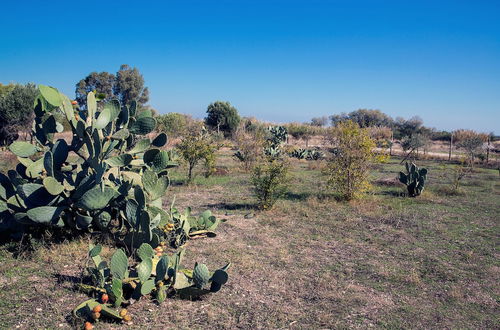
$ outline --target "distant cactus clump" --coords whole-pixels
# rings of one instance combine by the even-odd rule
[[[408,194],[411,197],[415,197],[420,195],[424,189],[425,184],[427,179],[427,174],[428,172],[426,168],[418,168],[413,162],[411,165],[407,162],[405,165],[406,169],[406,173],[402,172],[399,173],[399,181],[407,186]]]

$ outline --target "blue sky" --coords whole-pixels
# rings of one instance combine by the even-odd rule
[[[150,104],[160,112],[184,112],[202,119],[209,103],[216,100],[227,100],[237,107],[242,115],[278,122],[307,121],[312,117],[352,111],[361,108],[379,109],[393,116],[411,117],[418,114],[427,125],[442,129],[468,128],[500,134],[500,1],[291,1],[185,1],[3,1],[0,10],[0,82],[32,82],[53,85],[73,98],[75,83],[92,71],[116,72],[121,64],[135,66],[142,72],[151,93]]]

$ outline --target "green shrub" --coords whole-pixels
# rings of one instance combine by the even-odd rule
[[[38,93],[34,84],[21,85],[17,84],[15,85],[1,86],[2,92],[0,96],[0,146],[8,145],[14,141],[19,137],[19,132],[29,133],[33,116],[33,103]]]
[[[341,199],[351,200],[369,188],[368,173],[371,164],[376,158],[374,151],[375,143],[369,136],[367,131],[361,128],[354,122],[348,120],[337,123],[337,126],[332,129],[330,139],[333,145],[335,152],[333,157],[329,159],[325,173],[328,178],[328,185],[338,194]]]
[[[272,159],[256,166],[253,171],[252,180],[253,189],[258,202],[257,204],[260,209],[266,210],[272,208],[276,201],[284,195],[287,191],[288,174],[289,166],[285,161],[278,159]]]
[[[214,143],[212,135],[204,129],[199,132],[191,132],[182,138],[181,142],[176,146],[182,159],[188,164],[187,184],[191,183],[195,175],[193,171],[195,167],[200,161],[204,161],[205,173],[205,177],[209,177],[215,170],[216,152],[219,146]]]
[[[240,122],[240,117],[238,113],[237,109],[228,102],[217,101],[210,104],[207,109],[207,116],[205,120],[206,125],[211,128],[217,130],[218,133],[223,132],[226,137],[231,136],[236,130]]]

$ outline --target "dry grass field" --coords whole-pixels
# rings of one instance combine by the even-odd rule
[[[207,178],[199,175],[192,186],[183,185],[185,169],[181,167],[172,171],[172,185],[167,200],[175,196],[179,207],[191,206],[196,213],[208,209],[227,221],[219,226],[217,238],[190,240],[184,264],[191,267],[195,261],[205,262],[211,268],[231,261],[230,280],[223,290],[200,301],[168,300],[160,306],[147,299],[142,300],[128,308],[134,317],[132,329],[153,329],[287,328],[294,329],[355,328],[470,328],[483,329],[499,327],[500,267],[498,244],[500,231],[500,178],[497,170],[478,169],[463,183],[463,194],[449,195],[445,192],[450,180],[446,176],[446,168],[438,162],[420,162],[429,169],[429,188],[418,198],[403,197],[404,188],[394,178],[401,167],[398,159],[375,166],[372,174],[373,190],[361,199],[346,203],[336,201],[326,187],[320,169],[321,165],[303,161],[294,161],[289,193],[269,212],[257,212],[249,183],[249,174],[242,172],[227,148],[220,152],[218,165],[228,167],[229,174]],[[41,329],[78,328],[83,324],[72,319],[71,310],[87,297],[73,289],[84,267],[89,236],[83,236],[78,239],[52,245],[40,242],[34,251],[26,251],[13,241],[0,249],[0,329]],[[120,324],[100,322],[96,329],[122,328]]]

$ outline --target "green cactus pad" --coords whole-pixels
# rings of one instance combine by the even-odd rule
[[[210,276],[209,270],[205,264],[200,264],[196,263],[194,268],[193,275],[194,285],[195,283],[196,287],[200,289],[209,282]]]
[[[109,187],[105,187],[102,191],[100,187],[96,187],[92,189],[85,192],[80,200],[77,204],[80,207],[90,211],[95,210],[101,209],[107,206],[111,199],[112,199],[117,195],[117,191]]]
[[[41,94],[45,100],[53,106],[56,107],[60,106],[62,104],[62,100],[60,95],[56,88],[44,85],[38,85],[38,88]]]
[[[24,141],[15,141],[9,146],[9,150],[16,155],[16,156],[25,158],[28,157],[33,156],[37,151],[38,153],[38,149],[36,146]]]
[[[137,254],[140,259],[144,261],[145,260],[152,259],[155,253],[155,252],[151,246],[150,244],[144,243],[143,242],[137,251]]]
[[[125,253],[122,249],[118,249],[113,255],[110,262],[110,271],[113,278],[122,280],[124,279],[127,272],[128,266],[128,259]]]
[[[62,207],[42,206],[38,207],[28,210],[26,213],[29,219],[37,223],[52,223],[59,219],[60,214],[65,209]]]
[[[134,122],[130,128],[130,132],[134,134],[141,135],[145,135],[153,131],[156,125],[156,121],[154,118],[150,117],[141,117],[143,118],[139,118],[136,122]]]
[[[133,159],[132,155],[128,154],[122,154],[117,156],[109,158],[110,159],[105,160],[106,163],[112,167],[122,167],[128,165]]]
[[[142,260],[136,268],[138,276],[141,282],[143,282],[143,283],[148,280],[148,279],[151,275],[152,271],[152,258]]]
[[[64,191],[64,186],[60,183],[53,177],[45,177],[43,181],[43,185],[48,192],[52,195],[58,195]]]
[[[111,118],[111,114],[109,108],[105,108],[104,110],[99,113],[99,115],[93,126],[96,129],[102,129],[106,127],[110,122]]]
[[[150,294],[155,287],[155,283],[154,280],[148,280],[144,282],[141,285],[140,291],[141,295],[145,295]]]
[[[152,145],[159,148],[164,146],[165,145],[166,145],[168,138],[167,140],[167,135],[164,133],[160,133],[154,140],[153,138]]]

